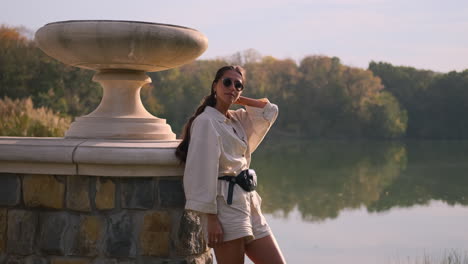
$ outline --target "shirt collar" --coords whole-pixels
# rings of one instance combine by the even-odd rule
[[[227,122],[228,120],[229,119],[215,108],[210,106],[206,106],[204,112],[205,112],[213,118],[219,121],[223,122]],[[230,115],[232,119],[232,114],[231,116],[228,111],[228,115]]]

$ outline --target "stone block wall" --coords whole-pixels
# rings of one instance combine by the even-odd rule
[[[212,263],[212,256],[202,238],[199,216],[183,210],[185,201],[181,177],[147,177],[141,178],[76,176],[35,175],[0,173],[0,263],[51,264],[83,264],[178,263]]]

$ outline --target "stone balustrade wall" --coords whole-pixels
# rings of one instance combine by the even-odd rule
[[[175,263],[212,263],[212,256],[202,237],[199,217],[191,212],[184,211],[183,207],[185,202],[181,177],[118,177],[39,175],[0,173],[0,263],[51,264],[86,264]]]

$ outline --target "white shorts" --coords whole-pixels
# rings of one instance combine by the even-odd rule
[[[247,208],[238,208],[226,203],[225,197],[218,195],[217,198],[217,216],[222,226],[224,237],[223,236],[224,241],[229,241],[241,238],[245,239],[247,243],[252,242],[254,240],[268,236],[272,234],[271,230],[265,218],[261,212],[261,198],[255,191],[245,194]],[[201,219],[203,231],[207,242],[208,242],[207,221],[206,216],[204,213]]]

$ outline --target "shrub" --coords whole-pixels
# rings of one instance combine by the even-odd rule
[[[69,126],[71,122],[71,118],[62,116],[45,107],[34,108],[31,98],[13,100],[7,97],[2,100],[0,98],[0,136],[20,136],[43,137],[62,137]]]

